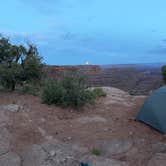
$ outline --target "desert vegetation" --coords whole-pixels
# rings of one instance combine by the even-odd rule
[[[42,58],[39,54],[37,48],[34,44],[19,45],[12,44],[12,42],[8,38],[2,37],[0,39],[0,80],[1,90],[2,88],[13,91],[18,87],[21,88],[22,92],[27,94],[36,95],[41,95],[42,101],[47,104],[51,105],[52,104],[65,107],[70,106],[79,108],[87,103],[93,103],[97,98],[102,96],[106,96],[105,92],[100,88],[93,89],[93,90],[89,89],[86,83],[86,77],[78,73],[73,72],[63,76],[60,80],[47,80],[42,79],[44,74],[44,67],[43,69],[44,64],[42,62]]]
[[[166,65],[164,65],[164,67],[163,65],[161,69],[164,82],[166,83]]]
[[[91,151],[92,154],[96,156],[100,156],[102,153],[100,149],[93,148]]]
[[[38,51],[36,46],[32,44],[26,44],[26,46],[22,45],[18,45],[12,44],[10,40],[8,38],[2,37],[0,39],[0,83],[3,88],[11,90],[15,90],[16,86],[16,85],[20,85],[22,88],[25,83],[28,84],[33,82],[37,82],[36,83],[40,81],[42,76],[42,69],[43,65],[42,62],[42,58],[39,56]]]
[[[52,81],[54,80],[48,81],[46,81],[46,82],[43,89],[42,97],[42,101],[50,105],[53,104],[65,107],[67,106],[76,107],[80,107],[86,104],[87,103],[92,103],[99,97],[106,96],[106,93],[104,92],[102,88],[99,88],[89,89],[86,83],[85,77],[80,74],[76,73],[66,76],[64,76],[61,80],[57,81]]]

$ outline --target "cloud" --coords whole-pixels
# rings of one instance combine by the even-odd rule
[[[55,8],[54,6],[56,2],[57,5],[58,1],[59,0],[46,0],[48,1],[42,0],[34,0],[36,1],[32,0],[20,0],[20,2],[26,5],[30,5],[29,6],[34,8],[40,11],[44,11],[48,14],[50,10],[50,13],[52,9]]]
[[[27,42],[31,42],[41,46],[46,45],[48,44],[48,40],[46,40],[45,36],[43,34],[39,33],[35,33],[19,32],[15,31],[3,30],[1,28],[0,32],[1,32],[0,34],[3,34],[1,35],[7,37],[13,42],[19,44],[25,44]]]
[[[162,42],[166,42],[166,39],[163,39]]]
[[[162,39],[159,44],[159,45],[155,47],[157,48],[152,49],[149,51],[148,52],[148,53],[153,54],[155,54],[166,55],[166,39]]]
[[[148,52],[148,53],[153,54],[155,54],[166,55],[166,48],[160,47],[159,48],[153,49],[149,51]]]
[[[77,39],[77,36],[79,36],[75,33],[67,32],[65,33],[61,36],[63,40],[72,40]]]
[[[83,8],[87,7],[86,8],[91,6],[95,1],[96,0],[46,0],[48,1],[44,0],[20,0],[20,2],[25,3],[23,4],[28,5],[36,9],[42,13],[42,14],[51,15],[54,13],[58,13],[64,10],[65,9],[73,9],[79,7]]]

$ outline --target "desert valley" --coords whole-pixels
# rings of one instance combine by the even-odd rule
[[[79,166],[81,162],[87,163],[91,166],[164,166],[166,158],[166,143],[165,136],[159,132],[148,126],[135,120],[135,118],[147,97],[153,90],[161,86],[163,83],[161,76],[160,67],[148,67],[142,68],[130,66],[121,67],[117,66],[112,67],[84,66],[77,66],[73,67],[50,67],[47,69],[49,77],[53,77],[62,70],[79,70],[88,74],[88,81],[91,86],[101,86],[107,95],[97,100],[93,105],[89,104],[85,106],[79,111],[69,108],[62,108],[54,106],[48,106],[42,103],[39,97],[17,92],[0,92],[0,125],[1,129],[0,136],[0,166]]]

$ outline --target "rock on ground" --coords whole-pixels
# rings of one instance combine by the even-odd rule
[[[77,119],[78,122],[83,124],[92,123],[96,123],[94,122],[101,123],[105,123],[107,120],[105,118],[98,116],[94,116],[92,117],[82,117]]]
[[[132,141],[127,139],[115,139],[113,140],[100,142],[99,145],[102,150],[105,154],[109,156],[111,155],[115,155],[128,152],[132,147]]]
[[[4,104],[3,109],[11,112],[20,112],[18,111],[22,108],[18,105],[16,104],[7,104],[9,105],[5,105]]]

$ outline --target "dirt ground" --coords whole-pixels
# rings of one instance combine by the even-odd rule
[[[95,105],[89,105],[80,111],[76,111],[72,109],[63,109],[58,107],[42,104],[40,98],[38,97],[16,93],[0,93],[0,105],[16,104],[21,106],[21,110],[17,112],[4,111],[5,110],[0,109],[0,114],[1,118],[0,123],[5,121],[4,126],[5,125],[12,136],[10,144],[10,148],[14,151],[20,154],[25,147],[34,144],[38,144],[46,139],[55,138],[63,142],[80,145],[88,148],[90,152],[94,148],[100,149],[103,157],[111,158],[122,161],[128,162],[130,166],[146,166],[151,158],[155,153],[153,148],[155,144],[162,142],[162,143],[166,143],[165,136],[156,131],[150,127],[134,120],[146,97],[144,96],[131,96],[120,90],[113,88],[104,88],[107,92],[107,97],[98,100]],[[115,146],[112,152],[109,148],[119,143],[123,147],[119,148]],[[5,114],[1,116],[1,111]]]

